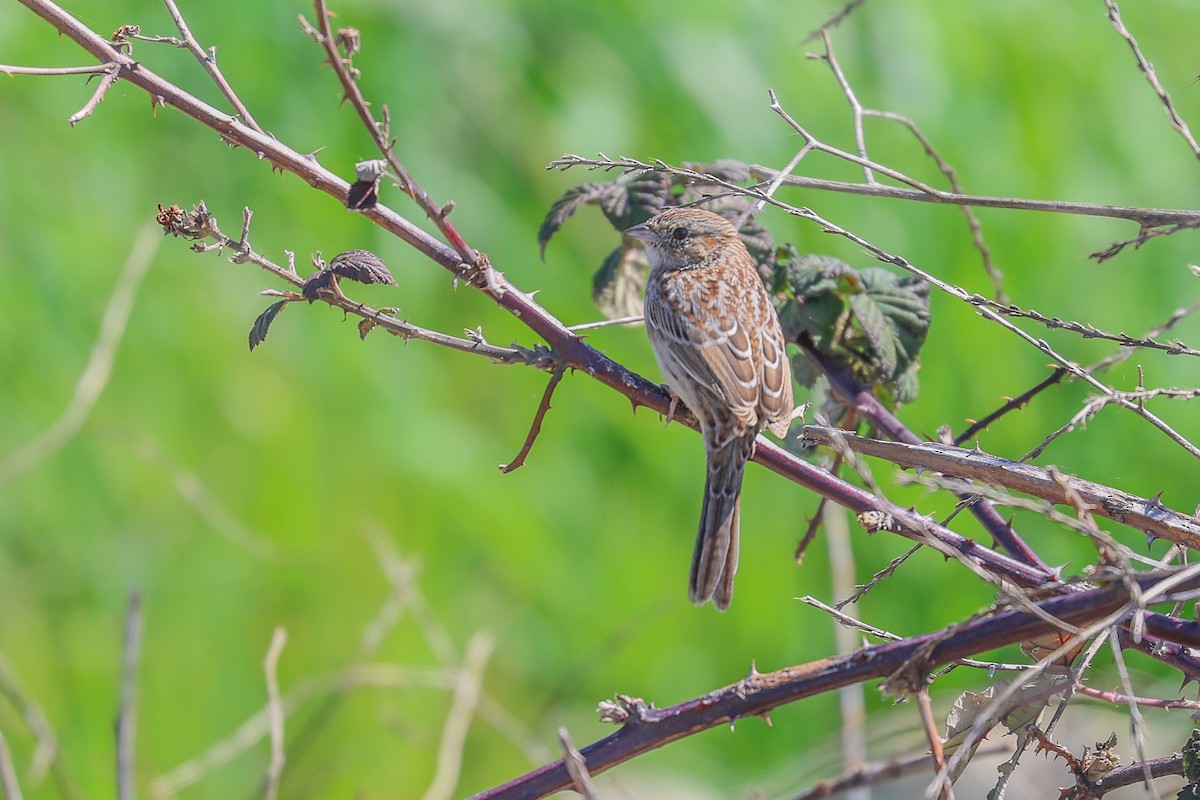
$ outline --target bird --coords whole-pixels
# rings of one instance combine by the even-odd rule
[[[649,341],[673,399],[668,424],[678,401],[682,401],[699,422],[707,457],[706,484],[689,580],[689,599],[697,605],[710,601],[722,611],[731,603],[739,550],[740,495],[745,465],[754,452],[756,436],[765,429],[784,437],[793,412],[793,389],[785,337],[775,308],[752,259],[733,222],[716,213],[691,206],[671,207],[624,231],[626,235],[643,242],[650,268],[644,299],[644,319]]]

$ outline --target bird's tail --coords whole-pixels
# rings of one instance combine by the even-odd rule
[[[689,597],[693,603],[700,604],[711,600],[718,609],[725,610],[731,601],[739,551],[740,494],[745,466],[754,449],[755,433],[747,432],[744,436],[730,439],[709,449],[706,484],[697,540],[690,575]]]

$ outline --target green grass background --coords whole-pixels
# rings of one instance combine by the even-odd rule
[[[581,745],[607,735],[592,709],[616,691],[668,706],[740,678],[754,661],[763,670],[814,660],[833,651],[831,623],[794,597],[831,598],[826,547],[820,538],[801,567],[789,557],[817,499],[756,467],[747,474],[737,601],[726,615],[686,603],[685,582],[703,478],[700,441],[578,374],[565,379],[526,468],[500,474],[524,440],[546,376],[377,334],[360,343],[353,321],[321,305],[289,308],[253,355],[245,339],[271,277],[166,239],[141,287],[107,387],[79,435],[32,470],[0,488],[0,651],[56,729],[70,779],[89,798],[111,792],[122,617],[132,588],[146,596],[137,749],[140,789],[237,729],[265,700],[261,663],[275,625],[290,633],[279,669],[284,691],[355,662],[362,635],[391,591],[368,538],[376,530],[419,567],[418,585],[436,625],[459,656],[477,631],[495,637],[483,689],[513,720],[501,728],[473,716],[455,795],[474,793],[532,768],[523,735],[553,753],[559,724]],[[579,213],[538,260],[535,231],[554,198],[594,174],[543,170],[562,152],[701,162],[724,157],[782,166],[800,141],[767,107],[767,87],[815,135],[852,150],[849,107],[804,37],[838,5],[767,2],[354,2],[337,3],[338,23],[362,29],[362,90],[391,109],[398,154],[437,201],[455,200],[454,224],[510,278],[570,325],[595,319],[590,276],[617,239],[593,208]],[[251,206],[253,246],[274,259],[366,247],[386,260],[399,286],[354,288],[354,296],[450,334],[479,325],[493,343],[536,343],[518,321],[332,200],[217,137],[123,83],[77,128],[65,123],[92,92],[80,77],[0,79],[0,459],[19,450],[61,414],[83,369],[123,261],[158,204],[205,202],[232,235]],[[1168,207],[1195,206],[1195,161],[1096,3],[912,3],[868,3],[833,33],[838,57],[864,105],[911,116],[974,193]],[[1010,296],[1021,306],[1137,335],[1194,298],[1194,237],[1184,232],[1098,265],[1086,255],[1137,231],[1128,223],[996,210],[978,212]],[[264,128],[345,176],[374,151],[296,19],[305,3],[183,2],[184,14]],[[418,683],[347,691],[333,706],[310,701],[289,718],[285,797],[421,797],[430,782],[452,692]],[[837,700],[831,694],[776,711],[771,728],[756,719],[694,737],[619,767],[603,785],[634,797],[786,795],[837,771]],[[936,292],[919,400],[900,415],[918,433],[962,427],[1047,375],[1047,357]],[[1039,461],[1191,511],[1198,499],[1195,461],[1133,415],[1111,410],[1051,447]],[[791,190],[782,194],[956,285],[991,292],[961,215],[953,208]],[[934,630],[988,605],[991,595],[957,565],[924,555],[862,602],[859,615],[903,635]],[[1127,4],[1125,16],[1187,120],[1200,115],[1198,9],[1179,1]],[[1068,383],[985,432],[981,447],[1015,458],[1072,416],[1090,392]],[[0,6],[0,63],[49,66],[91,62],[18,3]],[[911,705],[897,709],[866,688],[873,757],[924,750]],[[182,792],[185,797],[249,797],[259,793],[268,753],[262,742]],[[72,2],[70,11],[102,33],[133,22],[149,35],[176,33],[157,2]],[[436,636],[406,611],[370,660],[425,669],[442,666]],[[1142,352],[1106,376],[1114,386],[1178,386],[1195,386],[1196,361]],[[915,141],[893,124],[867,121],[871,156],[928,181],[939,178]],[[1087,544],[1033,516],[1017,515],[1021,533],[1051,562],[1075,572],[1095,558]],[[136,57],[213,104],[220,97],[186,52],[139,42]],[[762,217],[779,240],[869,266],[855,247],[771,210]],[[0,725],[31,797],[60,797],[60,786],[28,776],[33,741],[16,711],[0,702]],[[589,340],[624,364],[659,379],[642,330],[597,330]],[[906,548],[904,541],[853,532],[856,578],[863,581]],[[1025,326],[1083,364],[1112,352],[1106,344]],[[940,713],[958,690],[986,686],[986,676],[958,672],[938,687]],[[1154,406],[1186,435],[1200,437],[1200,421],[1181,403]],[[942,513],[948,502],[894,486],[877,466],[891,498]],[[853,168],[812,157],[802,173],[855,180]],[[1186,721],[1149,712],[1167,753]],[[1068,743],[1076,748],[1127,728],[1119,718]],[[270,545],[265,559],[229,536],[234,530]],[[1167,675],[1135,656],[1148,691]],[[393,188],[384,199],[417,221],[420,214]],[[1195,344],[1200,323],[1186,321],[1177,335]]]

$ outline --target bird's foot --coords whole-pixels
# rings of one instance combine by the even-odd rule
[[[671,399],[669,407],[664,424],[664,428],[668,426],[673,420],[679,404],[680,402],[680,397],[671,391],[669,387],[664,387],[669,394]]]

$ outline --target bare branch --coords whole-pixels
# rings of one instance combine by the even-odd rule
[[[902,641],[903,637],[869,624],[844,613],[839,606],[830,606],[811,596],[803,596],[799,600],[828,614],[842,626],[846,628],[852,628],[888,641]],[[1011,664],[976,660],[967,658],[958,660],[956,664],[984,669],[990,672],[1001,671],[1023,671],[1029,669],[1029,665],[1019,664]]]
[[[23,797],[12,758],[11,752],[1,730],[0,733],[0,789],[3,793],[4,800],[22,800]]]
[[[1139,762],[1112,770],[1092,786],[1093,797],[1101,798],[1110,792],[1123,787],[1144,782],[1147,774],[1152,778],[1184,774],[1183,755],[1173,755],[1142,762]]]
[[[851,0],[841,8],[830,16],[821,27],[809,33],[801,43],[803,44],[820,37],[823,32],[830,30],[838,25],[857,9],[865,4],[866,0]]]
[[[135,749],[137,718],[137,679],[141,648],[143,622],[142,599],[140,591],[134,590],[130,595],[125,623],[119,710],[116,725],[116,767],[118,800],[133,800],[135,796]]]
[[[672,166],[662,162],[650,163],[627,157],[609,158],[585,158],[571,153],[549,162],[547,169],[562,170],[578,167],[590,169],[630,171],[655,171],[679,176],[720,187],[732,193],[770,202],[761,186],[774,181],[785,187],[803,188],[939,204],[1020,210],[1122,219],[1147,227],[1178,225],[1190,228],[1200,227],[1200,211],[1150,208],[1115,205],[964,194],[940,190],[907,177],[902,181],[910,186],[917,184],[920,188],[904,188],[879,184],[862,184],[790,175],[768,166],[754,165],[749,166],[752,177],[763,184],[747,187],[717,179],[713,176]],[[855,165],[881,169],[882,165],[830,147],[831,154],[845,157]],[[787,204],[773,203],[783,208]]]
[[[473,636],[468,644],[463,666],[456,676],[454,696],[445,724],[438,752],[437,764],[433,780],[423,796],[423,800],[447,800],[452,797],[458,781],[463,755],[462,749],[471,719],[475,712],[480,694],[484,670],[493,648],[493,639],[488,635],[480,633]]]
[[[878,571],[865,583],[859,585],[854,593],[840,601],[836,607],[840,609],[848,604],[855,603],[877,586],[881,582],[895,573],[898,568],[913,555],[919,551],[921,546],[917,545],[892,560],[889,565]]]
[[[793,798],[793,800],[823,800],[853,788],[875,785],[929,769],[932,759],[927,753],[898,760],[870,764],[844,773],[835,779],[819,782],[803,793]],[[976,755],[989,755],[1005,751],[1004,746],[995,746],[988,748],[980,748]]]
[[[348,298],[335,283],[330,288],[318,290],[317,299],[361,318],[360,335],[364,336],[376,326],[405,340],[420,340],[461,352],[484,356],[502,364],[524,363],[547,371],[554,370],[554,359],[546,348],[497,347],[488,343],[480,331],[468,331],[468,338],[453,336],[416,325],[395,316],[399,309],[376,309]],[[233,251],[230,260],[234,263],[250,263],[299,288],[305,287],[306,278],[299,275],[290,261],[285,268],[253,250],[249,243],[248,232],[251,211],[244,208],[244,223],[241,239],[235,240],[222,232],[217,221],[201,203],[192,213],[203,219],[201,238],[212,240],[210,245],[193,244],[195,252],[221,252],[227,249]],[[261,294],[283,298],[290,302],[301,302],[310,299],[298,293],[264,290]],[[163,226],[171,233],[197,239],[197,231],[179,226]]]
[[[264,800],[274,800],[278,795],[279,787],[286,758],[284,750],[284,721],[286,716],[281,699],[278,677],[278,662],[287,641],[286,629],[282,626],[276,626],[264,662],[264,670],[267,693],[267,713],[269,726],[271,754],[267,772],[264,795]]]
[[[249,110],[234,91],[217,65],[215,46],[206,51],[193,35],[175,0],[164,0],[165,5],[182,37],[182,46],[189,50],[208,73],[221,92],[234,108],[243,122],[254,130],[264,134],[263,130],[254,119]]]
[[[51,770],[59,791],[66,800],[80,800],[81,794],[65,767],[57,736],[40,705],[23,687],[13,667],[5,656],[0,652],[0,693],[19,713],[36,741],[29,768],[29,780],[36,785],[42,781],[47,771]]]
[[[377,122],[338,49],[338,38],[334,35],[330,23],[330,14],[325,0],[314,0],[320,36],[314,37],[326,51],[328,62],[342,85],[345,97],[358,114],[379,151],[398,178],[402,189],[411,196],[429,219],[433,221],[464,264],[474,271],[468,278],[474,283],[479,280],[493,292],[504,293],[505,287],[497,279],[486,258],[469,246],[448,219],[449,207],[437,205],[413,178],[394,152],[389,136],[388,125]]]
[[[953,442],[956,446],[960,446],[974,438],[977,434],[986,429],[994,422],[1011,412],[1021,409],[1040,393],[1051,387],[1060,383],[1068,372],[1060,367],[1053,370],[1051,374],[1034,386],[1014,398],[1008,398],[1004,404],[994,411],[972,424],[960,434],[954,437]]]
[[[1127,43],[1133,52],[1139,68],[1164,107],[1171,125],[1184,139],[1196,157],[1200,159],[1200,145],[1193,136],[1190,130],[1178,113],[1169,94],[1159,81],[1152,63],[1145,57],[1132,33],[1125,26],[1118,6],[1115,0],[1104,0],[1109,20],[1116,31]]]
[[[1099,690],[1078,682],[1073,688],[1074,694],[1115,705],[1128,705],[1132,703],[1141,706],[1169,710],[1178,708],[1195,710],[1200,709],[1200,702],[1182,699],[1172,700],[1157,698],[1131,697],[1112,691]]]
[[[953,443],[960,446],[973,438],[978,433],[1009,412],[1020,409],[1044,390],[1061,382],[1068,372],[1060,367],[1053,370],[1049,376],[1016,397],[1008,399],[1001,407],[971,425],[962,433],[954,437]],[[1200,301],[1196,301],[1188,306],[1177,309],[1164,321],[1150,329],[1141,339],[1150,342],[1174,327],[1181,321],[1200,309]],[[1121,348],[1121,350],[1086,367],[1086,371],[1093,374],[1111,367],[1129,358],[1134,353],[1134,347]]]
[[[546,414],[550,409],[551,399],[556,388],[564,375],[565,367],[561,367],[553,372],[540,402],[526,440],[517,454],[511,462],[499,466],[501,471],[507,474],[523,466],[528,455],[539,433]]]
[[[856,452],[884,459],[903,468],[924,469],[956,476],[961,479],[981,481],[1039,497],[1057,504],[1069,504],[1062,486],[1046,469],[991,455],[978,450],[969,450],[935,443],[913,444],[882,441],[809,425],[803,428],[802,438],[816,444],[830,444],[839,440]],[[1189,515],[1169,509],[1155,499],[1141,498],[1114,488],[1077,478],[1065,477],[1068,484],[1099,514],[1134,528],[1200,550],[1200,521]]]
[[[34,67],[7,65],[0,65],[0,72],[10,75],[50,76],[84,74],[108,74],[114,71],[114,67],[108,63],[99,65],[70,67]]]
[[[972,305],[981,306],[985,305],[1006,316],[1017,318],[1026,318],[1039,323],[1049,329],[1059,329],[1079,334],[1085,339],[1100,339],[1114,342],[1125,348],[1140,348],[1160,350],[1169,355],[1200,356],[1200,351],[1190,347],[1178,340],[1171,342],[1160,342],[1151,337],[1136,338],[1124,333],[1112,333],[1101,330],[1089,324],[1069,320],[1065,321],[1056,317],[1048,317],[1035,310],[1026,310],[1011,304],[1002,304],[974,294],[970,299]]]
[[[938,169],[945,177],[952,191],[957,194],[965,194],[958,180],[956,171],[942,157],[932,143],[912,120],[902,115],[892,112],[866,109],[864,115],[894,122],[906,128],[921,145],[925,152],[935,163]],[[973,244],[980,255],[984,270],[992,282],[997,302],[1008,302],[1002,283],[1003,275],[993,261],[990,250],[983,236],[982,224],[969,205],[959,204],[958,207],[966,220]]]
[[[74,126],[92,114],[103,99],[107,91],[120,77],[120,68],[114,65],[104,73],[91,97],[82,108],[68,119],[69,124]]]
[[[59,418],[30,443],[0,462],[0,486],[4,486],[31,469],[58,450],[77,435],[106,386],[110,377],[117,350],[120,345],[139,288],[157,253],[161,237],[156,235],[153,226],[147,225],[138,232],[100,323],[100,329],[86,365],[77,382],[70,400]]]
[[[1145,781],[1150,797],[1154,800],[1160,800],[1161,796],[1153,782],[1150,770],[1147,764],[1146,739],[1145,733],[1146,725],[1135,695],[1128,669],[1125,662],[1121,646],[1117,636],[1110,635],[1109,642],[1114,658],[1114,662],[1124,690],[1130,714],[1131,728],[1138,760],[1142,763]]]
[[[569,330],[574,333],[589,330],[607,327],[641,323],[644,320],[642,315],[632,316],[610,319],[570,326]]]
[[[572,788],[586,800],[597,800],[597,794],[586,766],[586,761],[582,755],[573,745],[566,728],[560,726],[558,733],[559,742],[564,754],[564,762],[572,782]]]
[[[917,705],[925,734],[930,746],[932,763],[935,774],[944,769],[945,761],[942,742],[934,716],[931,702],[927,685],[922,685],[917,691],[916,695]],[[942,800],[954,800],[954,795],[951,777],[947,775],[944,780],[939,794]]]
[[[825,49],[825,56],[809,56],[823,59],[830,68],[852,111],[852,125],[858,155],[864,162],[869,162],[863,126],[864,108],[858,99],[852,87],[846,78],[834,53],[830,31],[827,27],[821,30],[821,36]],[[876,184],[873,170],[869,163],[861,164],[865,184]]]
[[[1138,407],[1144,408],[1143,404],[1146,400],[1161,397],[1189,400],[1200,396],[1200,390],[1191,389],[1187,390],[1159,388],[1160,389],[1123,392],[1111,391],[1107,394],[1089,398],[1075,415],[1062,426],[1048,435],[1019,460],[1026,461],[1039,457],[1049,445],[1062,436],[1075,430],[1086,423],[1108,405],[1119,404],[1128,408],[1130,403],[1136,403]]]
[[[1146,208],[1117,205],[966,194],[953,191],[938,190],[931,187],[919,189],[896,187],[880,184],[862,184],[790,175],[782,178],[781,185],[786,187],[812,189],[884,198],[949,205],[1031,211],[1120,219],[1134,222],[1147,227],[1170,225],[1181,225],[1193,228],[1200,225],[1200,211]],[[770,167],[753,164],[750,168],[753,177],[758,180],[767,181],[778,179],[780,172]],[[610,166],[607,162],[580,158],[578,163],[600,167]],[[619,163],[611,165],[620,168],[648,168],[649,165],[626,167]],[[574,165],[552,162],[552,166],[558,168]],[[573,156],[565,156],[560,161],[579,159]]]
[[[961,624],[950,636],[942,631],[887,644],[865,648],[846,655],[767,673],[752,672],[747,678],[729,686],[668,708],[654,708],[642,703],[620,703],[619,713],[608,712],[610,718],[623,720],[621,730],[581,750],[593,776],[649,750],[703,730],[767,712],[775,707],[852,683],[890,676],[923,652],[922,666],[930,669],[977,652],[982,642],[991,649],[1030,639],[1057,629],[1043,618],[1023,610],[1011,609]],[[1025,673],[1031,678],[1077,644],[1074,640],[1090,636],[1129,614],[1129,596],[1123,584],[1115,584],[1044,600],[1041,605],[1043,613],[1076,625],[1091,621],[1079,637],[1074,637]],[[475,795],[475,800],[505,800],[537,798],[570,787],[570,777],[561,759],[502,785]],[[1200,625],[1192,624],[1186,629],[1168,631],[1175,637],[1200,644]],[[1163,579],[1162,573],[1136,576],[1146,594]],[[960,746],[944,771],[952,771],[966,748]],[[1148,629],[1158,635],[1157,621],[1148,620]],[[1180,579],[1184,584],[1199,580],[1194,575]],[[935,782],[939,789],[946,775],[939,775]],[[1010,697],[1001,691],[998,698],[1001,703]]]

